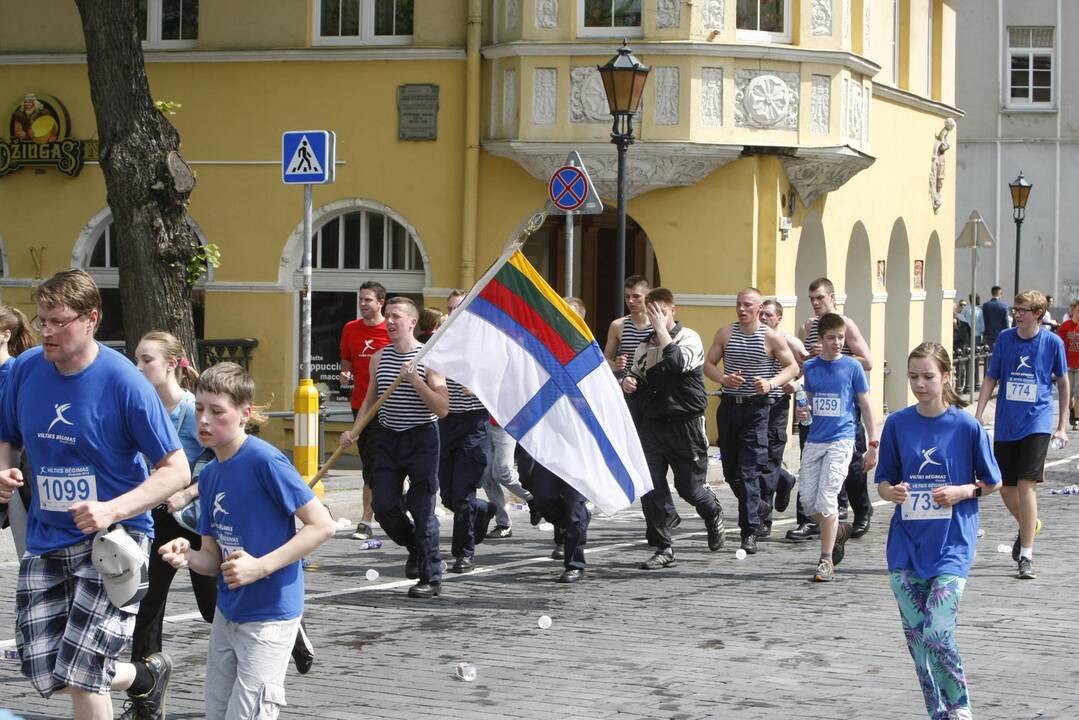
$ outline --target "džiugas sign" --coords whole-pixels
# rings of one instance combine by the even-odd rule
[[[29,166],[44,167],[54,167],[62,173],[74,177],[82,170],[84,153],[83,142],[69,137],[69,118],[66,110],[60,101],[48,95],[29,93],[18,100],[8,113],[8,140],[0,140],[0,177]]]

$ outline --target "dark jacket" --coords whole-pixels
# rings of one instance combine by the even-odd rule
[[[984,320],[985,332],[987,340],[991,342],[1004,330],[1008,328],[1008,306],[1000,300],[994,298],[984,303],[981,308]]]
[[[703,374],[704,354],[701,338],[695,331],[676,323],[671,332],[672,342],[661,350],[650,340],[639,345],[629,368],[629,373],[638,380],[637,390],[630,395],[631,401],[642,418],[649,420],[676,419],[688,419],[702,415],[707,405]]]

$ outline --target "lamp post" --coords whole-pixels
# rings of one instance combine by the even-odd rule
[[[1016,227],[1015,264],[1014,281],[1014,295],[1018,295],[1020,291],[1019,273],[1020,267],[1021,227],[1022,223],[1025,218],[1025,208],[1033,185],[1024,178],[1024,173],[1020,172],[1018,177],[1009,186],[1013,202],[1013,217]]]
[[[616,145],[618,153],[618,185],[617,194],[618,216],[615,272],[617,278],[615,292],[616,296],[615,313],[618,316],[623,300],[622,282],[625,278],[626,254],[626,236],[625,161],[627,148],[634,142],[632,119],[640,104],[642,94],[650,68],[641,64],[632,54],[625,39],[619,53],[606,64],[598,68],[604,87],[610,112],[613,118],[611,142]]]

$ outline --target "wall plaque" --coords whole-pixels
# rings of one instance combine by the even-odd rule
[[[437,140],[437,121],[439,105],[439,86],[432,84],[410,84],[398,86],[397,99],[399,122],[399,140],[412,141]]]

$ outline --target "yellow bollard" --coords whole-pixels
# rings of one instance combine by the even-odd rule
[[[294,438],[293,459],[294,465],[306,483],[318,472],[319,458],[319,434],[318,429],[319,397],[318,392],[311,379],[301,379],[294,396]],[[312,489],[321,500],[324,496],[325,488],[321,479]]]

